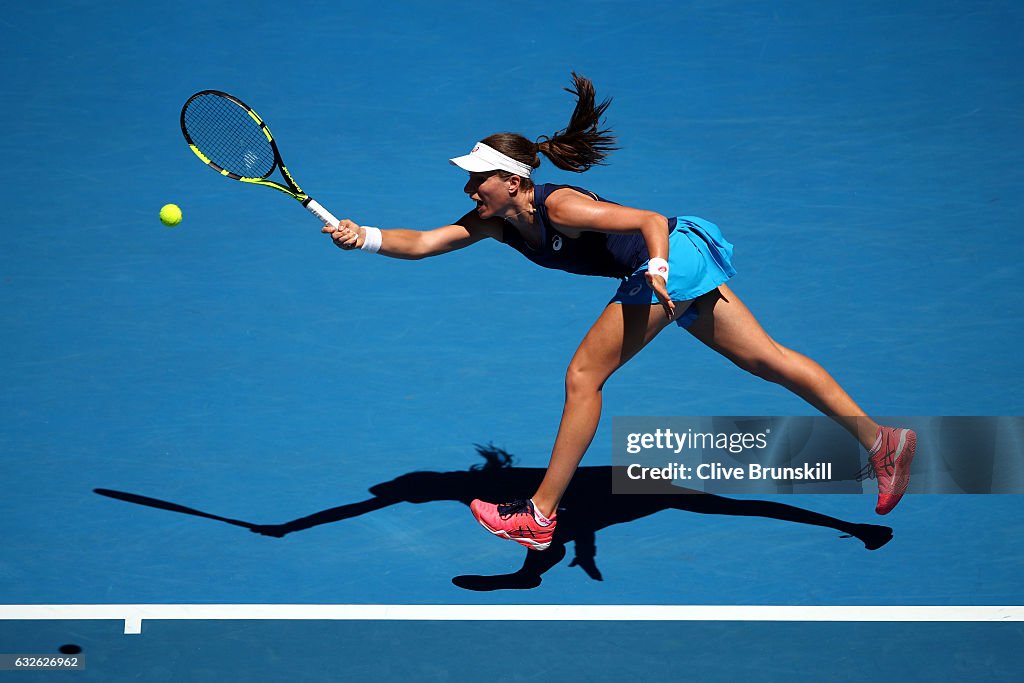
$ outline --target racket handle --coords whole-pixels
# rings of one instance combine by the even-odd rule
[[[339,220],[321,205],[311,198],[306,198],[302,203],[309,211],[326,224],[336,227],[339,225]]]

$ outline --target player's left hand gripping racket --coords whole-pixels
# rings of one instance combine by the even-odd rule
[[[267,126],[251,107],[232,95],[217,90],[204,90],[191,96],[183,106],[180,119],[182,132],[192,151],[206,164],[222,175],[242,182],[271,187],[287,194],[297,200],[324,223],[337,227],[339,222],[331,213],[301,190],[284,164],[277,146]],[[286,185],[267,179],[275,169],[279,169]]]

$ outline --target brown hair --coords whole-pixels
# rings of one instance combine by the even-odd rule
[[[611,97],[596,105],[594,86],[590,79],[572,72],[573,87],[564,89],[576,97],[577,102],[567,127],[551,136],[542,136],[534,143],[518,133],[498,133],[483,139],[483,143],[516,160],[536,169],[540,164],[538,153],[542,153],[557,167],[563,170],[581,173],[596,165],[603,164],[609,153],[616,149],[615,138],[610,129],[601,129],[601,118],[611,102]],[[499,171],[503,177],[513,174]]]

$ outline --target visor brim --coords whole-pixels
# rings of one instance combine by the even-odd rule
[[[470,173],[476,173],[499,170],[499,168],[492,163],[486,161],[477,156],[471,154],[449,159],[450,163]]]

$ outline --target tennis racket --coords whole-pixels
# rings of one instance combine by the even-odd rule
[[[204,90],[191,96],[183,106],[180,119],[182,132],[191,150],[207,165],[224,176],[246,183],[274,188],[294,198],[324,223],[337,228],[339,221],[331,213],[301,190],[284,164],[276,143],[266,124],[253,109],[234,96],[217,90]],[[268,179],[275,169],[279,169],[285,185]]]

